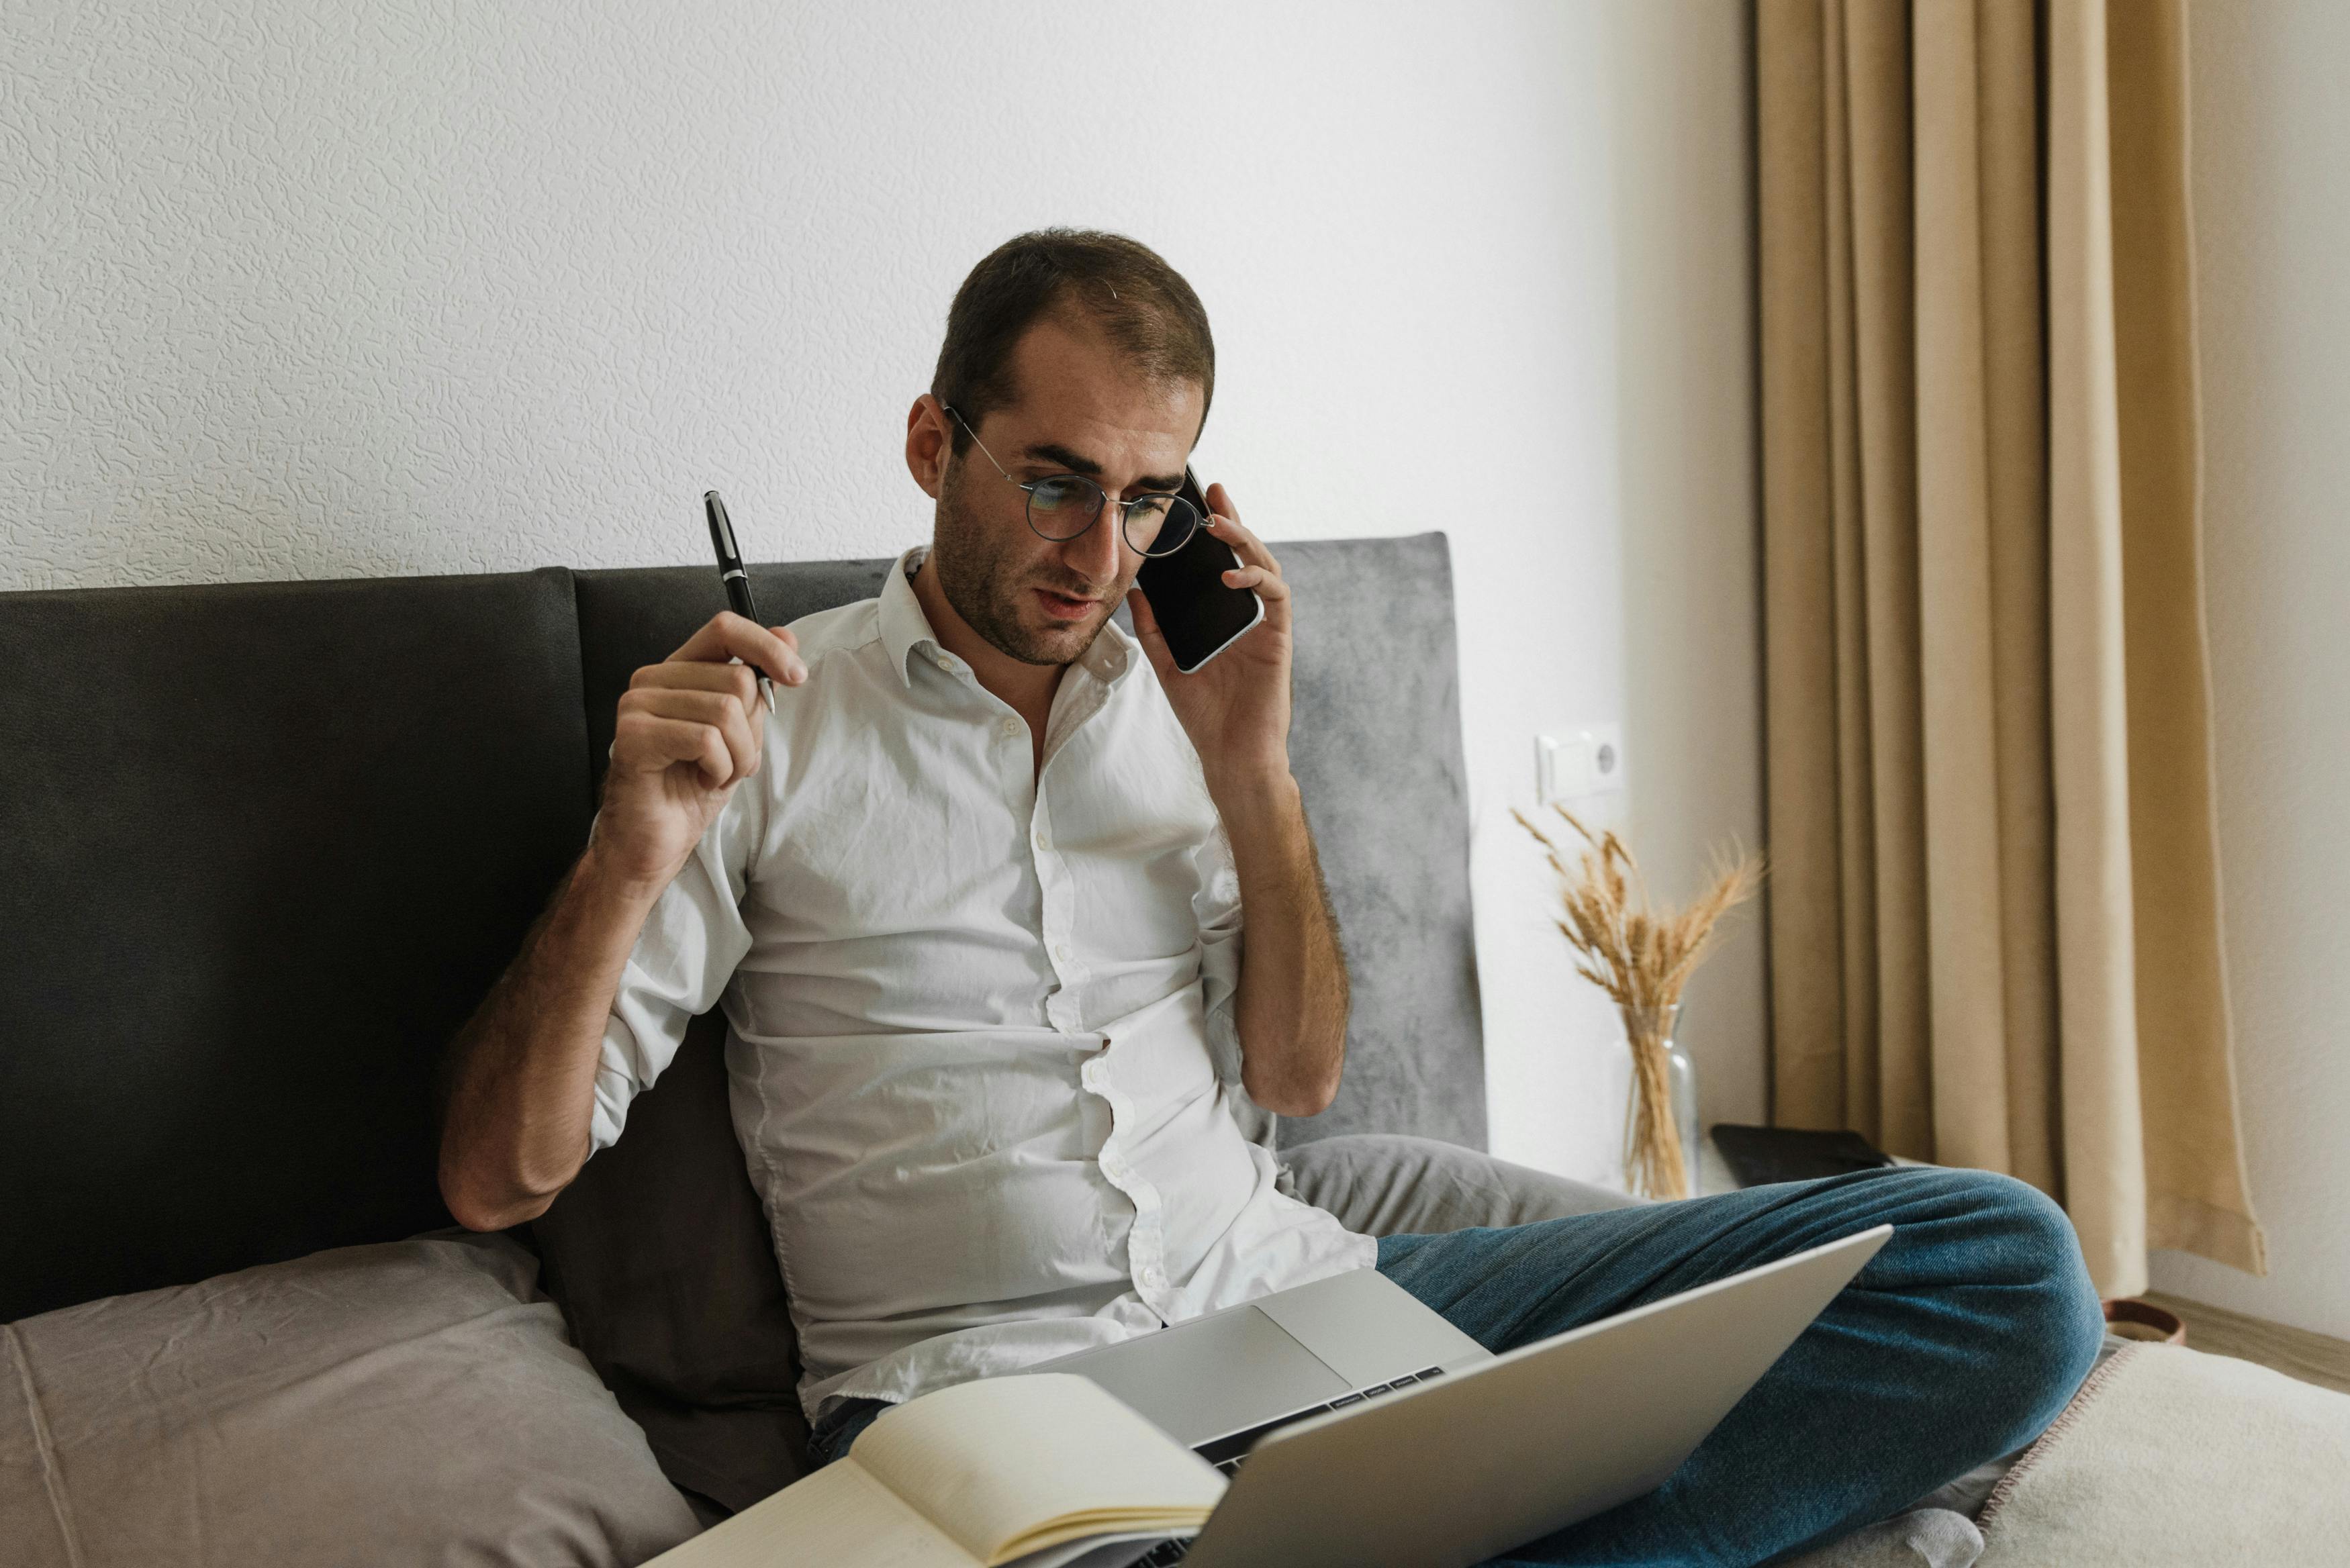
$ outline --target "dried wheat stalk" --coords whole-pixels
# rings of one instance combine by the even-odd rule
[[[1633,1192],[1661,1198],[1689,1197],[1684,1151],[1671,1109],[1668,1052],[1684,984],[1711,947],[1717,921],[1757,888],[1763,871],[1759,856],[1719,856],[1712,886],[1691,905],[1679,911],[1653,907],[1635,857],[1612,830],[1596,835],[1562,805],[1552,807],[1584,842],[1571,867],[1568,849],[1513,807],[1512,815],[1545,847],[1547,862],[1559,877],[1564,917],[1555,921],[1576,955],[1574,967],[1617,1002],[1633,1056],[1635,1091],[1627,1108],[1626,1179]]]

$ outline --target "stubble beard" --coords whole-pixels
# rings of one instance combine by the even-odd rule
[[[1024,567],[1017,552],[962,502],[959,469],[941,491],[936,512],[931,560],[937,569],[940,588],[961,618],[988,643],[1009,657],[1032,665],[1065,666],[1084,656],[1110,616],[1066,626],[1034,627],[1022,618],[1032,601],[1030,589],[1037,587],[1062,587],[1049,573]],[[1104,601],[1112,607],[1121,600],[1131,578]]]

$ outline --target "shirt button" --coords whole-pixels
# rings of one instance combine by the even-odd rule
[[[1050,844],[1048,836],[1043,830],[1038,830],[1035,836],[1035,846],[1041,851],[1050,849]]]
[[[954,661],[947,656],[940,655],[936,660],[938,667],[944,670],[952,670],[954,667]]]
[[[1071,956],[1071,950],[1066,943],[1056,944],[1054,950],[1056,957],[1064,961],[1069,960]]]
[[[1015,717],[1008,716],[1002,720],[1000,727],[1003,733],[1008,737],[1018,734],[1022,722]]]

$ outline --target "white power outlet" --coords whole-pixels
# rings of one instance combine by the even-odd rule
[[[1586,798],[1621,790],[1624,786],[1625,757],[1620,724],[1610,722],[1591,725],[1565,737],[1536,735],[1537,803],[1541,805]]]

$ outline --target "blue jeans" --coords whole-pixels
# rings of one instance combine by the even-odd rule
[[[1889,1220],[1893,1237],[1669,1479],[1652,1492],[1514,1551],[1492,1564],[1752,1565],[1819,1544],[1891,1513],[1978,1464],[2023,1446],[2054,1419],[2090,1369],[2103,1334],[2102,1314],[2069,1223],[2056,1205],[2022,1181],[1973,1170],[1908,1168],[1867,1172],[1493,1229],[1382,1238],[1378,1268],[1490,1350],[1503,1352]],[[880,1407],[862,1400],[824,1423],[818,1456],[840,1453]]]

